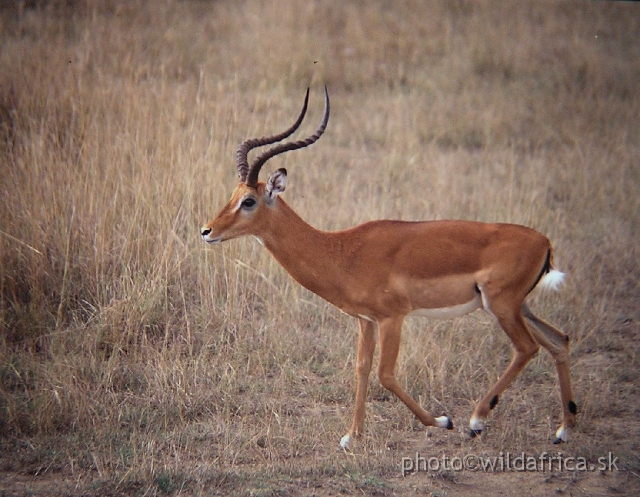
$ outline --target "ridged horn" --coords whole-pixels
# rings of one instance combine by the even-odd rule
[[[325,86],[324,90],[325,94],[325,109],[323,118],[320,125],[314,134],[305,139],[297,141],[279,144],[271,148],[258,157],[252,164],[248,172],[245,183],[251,187],[256,187],[260,171],[263,165],[271,158],[282,153],[306,147],[312,144],[318,140],[325,130],[328,123],[330,111],[330,105],[327,87]],[[305,98],[305,104],[304,111],[306,109],[308,94],[307,89],[307,98]],[[292,132],[300,123],[296,121],[296,126],[292,128]],[[302,111],[299,121],[303,117],[304,113]],[[269,143],[274,143],[275,141]]]
[[[236,156],[237,162],[237,171],[241,183],[247,183],[247,177],[250,171],[247,157],[250,150],[254,148],[275,143],[289,137],[292,133],[296,131],[302,122],[307,110],[309,94],[309,88],[307,88],[305,97],[303,107],[296,121],[291,127],[279,134],[267,137],[249,139],[243,142],[238,148]]]

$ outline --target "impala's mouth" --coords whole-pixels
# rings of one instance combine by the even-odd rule
[[[203,240],[209,244],[217,244],[221,242],[222,241],[222,237],[221,236],[214,238],[208,238],[205,236],[203,236]]]

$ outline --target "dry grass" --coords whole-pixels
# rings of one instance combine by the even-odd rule
[[[640,12],[633,4],[593,2],[286,2],[86,2],[5,2],[0,9],[0,210],[0,479],[7,496],[23,492],[70,495],[170,494],[321,495],[406,493],[460,495],[470,489],[523,493],[522,482],[509,475],[424,474],[398,479],[402,456],[547,451],[560,414],[555,373],[549,357],[542,352],[504,395],[482,440],[467,441],[462,431],[423,430],[405,407],[372,381],[366,436],[351,456],[336,452],[337,442],[348,426],[354,386],[355,322],[296,285],[257,243],[247,238],[208,250],[199,239],[198,228],[221,208],[235,183],[234,152],[240,139],[280,129],[296,115],[305,86],[313,85],[310,130],[321,113],[320,85],[327,83],[333,100],[329,132],[314,147],[275,160],[266,169],[287,165],[291,177],[286,200],[314,226],[333,231],[372,218],[460,218],[523,223],[548,234],[554,241],[557,265],[571,276],[562,294],[535,295],[533,307],[572,336],[574,388],[580,411],[579,426],[563,453],[595,460],[610,451],[620,458],[621,471],[603,475],[525,475],[534,495],[573,485],[586,494],[638,489],[640,414],[638,384],[640,191]],[[463,429],[476,400],[489,388],[509,359],[509,342],[486,315],[477,314],[450,322],[407,321],[397,375],[408,391],[433,413],[448,412]]]

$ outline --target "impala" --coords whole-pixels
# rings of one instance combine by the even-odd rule
[[[454,425],[448,416],[434,417],[409,396],[396,380],[394,371],[399,349],[403,319],[409,315],[442,318],[460,316],[481,308],[493,315],[512,342],[514,350],[512,360],[495,384],[477,404],[470,419],[470,437],[478,436],[485,427],[485,420],[498,401],[499,397],[542,345],[553,357],[559,380],[563,420],[555,435],[555,443],[567,441],[569,429],[574,426],[577,408],[571,392],[568,336],[534,315],[523,300],[537,286],[556,288],[565,275],[552,267],[552,249],[547,237],[525,226],[454,220],[411,222],[384,220],[369,222],[340,232],[322,232],[309,225],[279,196],[285,191],[287,172],[281,168],[270,175],[266,183],[257,181],[261,168],[273,156],[312,145],[323,134],[329,119],[329,97],[325,86],[325,108],[323,120],[315,133],[303,140],[279,143],[297,130],[306,113],[309,94],[308,88],[302,110],[292,126],[280,134],[243,142],[237,151],[237,169],[239,180],[228,203],[214,219],[201,228],[201,236],[207,243],[215,244],[245,235],[254,235],[297,282],[358,320],[359,334],[357,349],[355,407],[350,428],[339,443],[346,450],[363,431],[367,388],[376,343],[375,332],[377,327],[380,345],[378,375],[381,384],[400,399],[424,425],[452,429]],[[253,148],[276,144],[261,154],[249,165],[247,155]]]

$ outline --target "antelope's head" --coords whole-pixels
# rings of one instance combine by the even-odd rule
[[[330,108],[327,88],[325,86],[325,110],[323,120],[314,134],[303,140],[280,143],[267,150],[255,159],[249,167],[247,156],[250,150],[282,141],[295,132],[302,122],[307,109],[309,94],[308,88],[305,97],[303,107],[296,121],[291,127],[279,134],[267,137],[246,140],[240,146],[237,152],[237,170],[240,182],[234,190],[228,203],[215,218],[201,228],[201,235],[204,241],[213,244],[245,235],[254,234],[258,235],[260,230],[267,226],[270,213],[276,206],[277,196],[285,190],[287,175],[286,169],[279,169],[270,175],[266,183],[258,181],[261,168],[271,158],[282,153],[306,147],[318,140],[325,130],[328,122]]]

